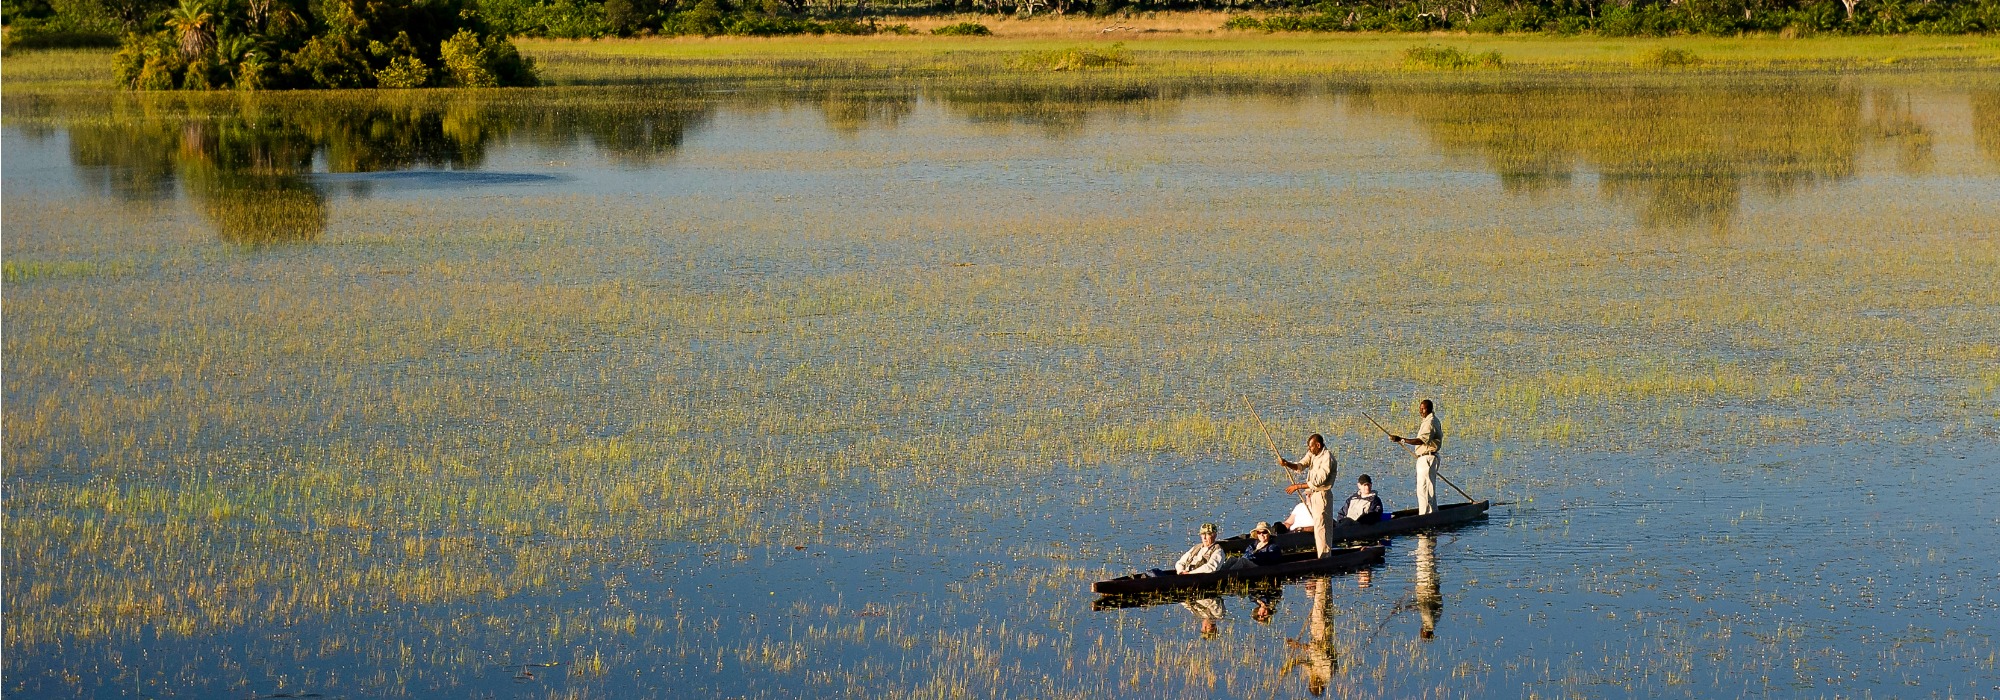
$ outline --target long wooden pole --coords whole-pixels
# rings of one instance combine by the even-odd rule
[[[1276,447],[1274,442],[1267,428],[1255,410],[1253,405],[1248,401],[1247,397],[1239,397],[1250,414],[1258,425],[1267,442],[1267,445],[1272,452],[1274,456],[1282,460],[1282,455]]]
[[[1282,455],[1279,451],[1267,428],[1258,415],[1253,406],[1246,397],[1239,397],[1259,427],[1267,442],[1267,445],[1277,459],[1283,461]],[[1297,474],[1288,469],[1287,473],[1290,483],[1298,484]],[[1305,500],[1305,495],[1296,493],[1302,504]]]
[[[1469,495],[1454,483],[1439,470],[1434,469],[1433,474],[1444,481],[1469,502],[1476,502]],[[1394,438],[1396,436],[1374,420],[1371,416],[1364,412],[1362,415],[1371,423],[1387,436]]]

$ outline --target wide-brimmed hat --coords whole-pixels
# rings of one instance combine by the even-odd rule
[[[1268,533],[1270,530],[1269,522],[1259,521],[1251,531],[1253,534],[1257,532],[1264,532]]]
[[[1219,530],[1218,526],[1213,523],[1204,523],[1198,531],[1202,534],[1216,534]]]

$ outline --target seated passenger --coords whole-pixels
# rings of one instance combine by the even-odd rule
[[[1282,558],[1282,553],[1271,538],[1271,529],[1268,523],[1259,522],[1251,533],[1254,540],[1241,556],[1230,561],[1223,567],[1225,570],[1247,568],[1272,564]]]
[[[1310,512],[1305,503],[1302,501],[1295,506],[1287,517],[1273,529],[1275,533],[1280,534],[1295,532],[1308,533],[1314,531],[1314,521]]]
[[[1369,475],[1364,474],[1357,478],[1357,491],[1348,498],[1338,512],[1338,522],[1344,524],[1371,524],[1382,520],[1383,508],[1380,499],[1372,490],[1372,481]]]
[[[1185,553],[1176,563],[1172,571],[1156,569],[1149,572],[1154,576],[1178,575],[1211,573],[1217,571],[1223,563],[1224,549],[1216,542],[1217,526],[1212,523],[1205,523],[1200,528],[1200,542]]]

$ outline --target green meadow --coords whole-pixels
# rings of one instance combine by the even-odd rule
[[[1172,29],[1121,40],[1050,36],[520,41],[553,88],[141,95],[111,90],[107,52],[22,52],[5,60],[5,639],[9,691],[44,697],[292,690],[374,696],[476,690],[555,663],[532,690],[552,696],[859,694],[884,697],[1297,695],[1292,667],[1256,657],[1272,634],[1174,638],[1145,616],[1078,613],[1088,582],[1171,556],[1203,517],[1237,530],[1272,513],[1282,481],[1243,402],[1256,404],[1286,450],[1321,431],[1346,462],[1403,499],[1409,468],[1360,415],[1407,426],[1415,399],[1437,397],[1453,443],[1448,475],[1475,495],[1523,504],[1489,527],[1438,543],[1452,607],[1506,611],[1542,595],[1578,610],[1661,594],[1660,604],[1596,622],[1584,663],[1534,649],[1497,661],[1479,640],[1349,637],[1335,692],[1563,697],[1734,694],[1763,673],[1762,693],[1843,694],[1839,674],[1909,664],[1926,693],[1980,694],[1993,666],[1990,600],[1935,639],[1873,643],[1913,622],[1890,613],[1849,639],[1799,592],[1754,593],[1813,574],[1828,550],[1790,505],[1874,456],[1944,440],[1990,465],[2000,408],[2000,41],[1990,37],[1646,39],[1373,35],[1328,37]],[[1587,501],[1717,479],[1773,494],[1762,503],[1701,501],[1701,516],[1800,542],[1801,556],[1698,575],[1653,560],[1570,566],[1560,545],[1525,566],[1543,579],[1450,569],[1482,537],[1541,542],[1586,535]],[[1963,558],[1991,554],[1991,541],[1896,560],[1949,585],[1979,588]],[[1333,617],[1395,620],[1399,594],[1336,579]],[[1503,68],[1441,69],[1408,61],[1409,47],[1501,54]],[[770,591],[769,624],[720,614],[716,586]],[[1749,592],[1751,610],[1800,605],[1804,619],[1716,614],[1720,577]],[[519,174],[414,187],[364,173]],[[139,651],[180,645],[173,668],[147,670]],[[1641,539],[1670,509],[1609,529]],[[1937,524],[1873,533],[1908,544]],[[1761,653],[1797,676],[1742,664]],[[898,553],[950,568],[898,568]],[[1702,59],[1663,66],[1663,47]]]

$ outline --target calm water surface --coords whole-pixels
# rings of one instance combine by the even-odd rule
[[[726,93],[609,89],[474,97],[129,98],[7,106],[7,694],[25,697],[1118,697],[2000,697],[2000,467],[1992,264],[2000,230],[2000,82],[1952,75],[1935,81],[1717,79],[1660,83],[1336,84],[1277,89],[870,89]],[[1286,584],[1281,594],[1095,611],[1089,581],[1172,561],[1204,520],[1234,531],[1283,516],[1287,497],[1236,397],[1255,396],[1287,447],[1326,431],[1348,476],[1372,472],[1391,509],[1410,506],[1408,459],[1354,419],[1433,395],[1453,436],[1445,473],[1475,496],[1507,502],[1473,525],[1398,539],[1372,570]],[[679,489],[707,506],[678,533],[608,526]],[[1547,248],[1547,266],[1413,268],[1412,256],[1497,257],[1526,240]],[[1960,252],[1896,263],[1847,259],[1847,234]],[[647,313],[725,291],[747,310],[649,326]],[[567,471],[603,470],[608,487],[545,512],[506,499],[566,499]],[[1459,399],[1484,375],[1549,390]],[[404,498],[410,473],[479,489]],[[1580,309],[1546,317],[1509,300],[1536,284],[1538,305]],[[1960,294],[1959,301],[1861,308],[1891,290],[1905,301]],[[1695,305],[1718,288],[1740,292],[1743,309]],[[408,525],[345,518],[378,507],[410,515]],[[1593,394],[1602,374],[1662,378]],[[1105,399],[1062,415],[1070,389]],[[1786,279],[1783,258],[1825,266]],[[959,267],[996,274],[959,287]],[[644,294],[638,314],[603,311]]]

